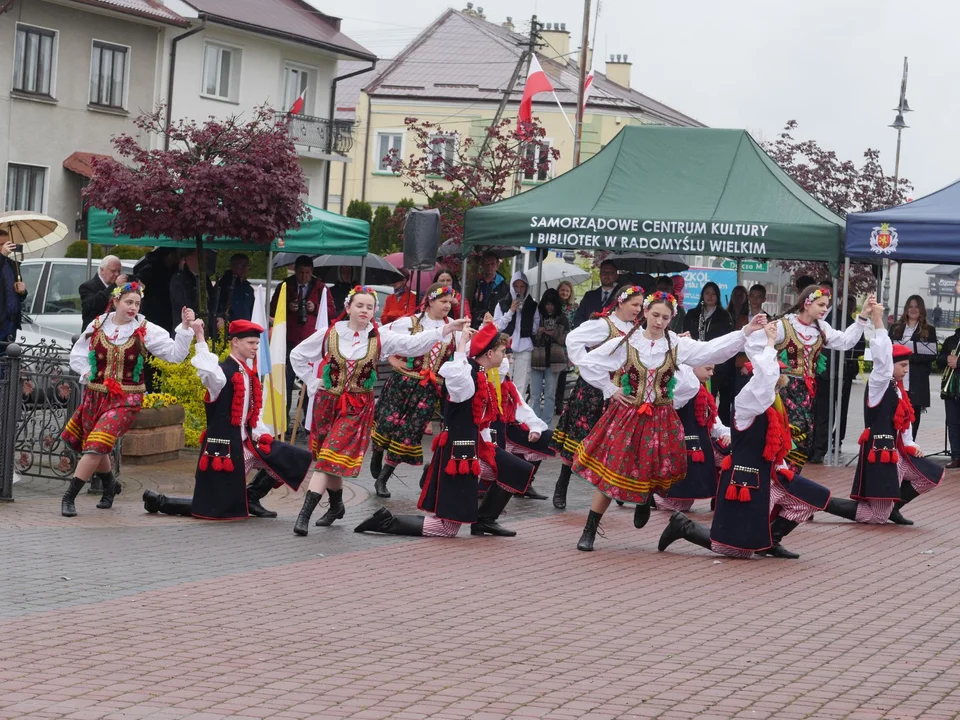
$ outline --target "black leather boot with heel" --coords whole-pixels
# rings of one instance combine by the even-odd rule
[[[584,529],[577,545],[577,549],[581,551],[593,551],[595,539],[600,527],[600,522],[603,514],[590,510],[586,522]]]
[[[572,471],[570,465],[562,465],[560,474],[555,487],[553,498],[553,506],[557,509],[565,509],[568,487]]]
[[[303,504],[294,527],[294,533],[299,536],[306,536],[308,532],[309,521],[314,511],[322,496],[322,493],[313,492],[308,490],[305,494]]]
[[[315,526],[320,527],[327,527],[333,524],[334,521],[343,518],[345,514],[345,507],[342,501],[343,489],[335,490],[330,489],[328,495],[330,504],[327,512],[315,522]]]
[[[395,466],[385,464],[377,477],[375,484],[375,491],[377,496],[381,498],[390,498],[391,494],[387,488],[387,482],[393,474],[395,470]]]
[[[110,509],[113,504],[115,496],[121,493],[122,487],[112,471],[104,473],[98,473],[101,479],[103,488],[102,496],[96,507],[99,509]]]
[[[273,480],[265,470],[260,470],[251,482],[247,487],[247,501],[248,511],[251,516],[263,518],[276,518],[279,513],[266,509],[260,502],[273,488],[274,484]]]
[[[674,542],[680,539],[684,539],[694,544],[709,550],[711,547],[710,532],[708,528],[693,521],[682,512],[678,511],[672,514],[669,523],[661,535],[658,545],[658,551],[662,552]]]
[[[61,504],[61,514],[65,517],[75,517],[77,514],[75,503],[76,498],[84,485],[84,481],[74,477],[71,480],[67,489],[62,497]]]

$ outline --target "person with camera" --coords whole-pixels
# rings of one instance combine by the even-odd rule
[[[16,247],[13,243],[9,241],[9,236],[5,229],[0,228],[0,342],[12,341],[17,330],[21,328],[22,305],[27,296],[26,286],[19,278],[19,274],[15,260],[11,257]]]

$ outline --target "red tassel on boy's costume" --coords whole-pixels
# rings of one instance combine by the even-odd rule
[[[443,431],[435,437],[432,443],[432,451],[436,452],[439,447],[446,447],[448,440],[448,431]]]
[[[470,462],[465,458],[462,459],[460,459],[458,469],[458,474],[463,475],[470,475]]]
[[[742,486],[739,490],[739,495],[738,500],[741,502],[750,502],[751,498],[750,489],[746,486]]]
[[[899,453],[895,450],[891,451],[891,462],[894,464],[898,464],[900,459]]]
[[[207,471],[209,467],[209,459],[207,455],[203,454],[199,461],[199,470],[203,472]]]
[[[786,468],[777,470],[777,473],[789,482],[794,479],[794,472]]]
[[[725,493],[725,499],[729,501],[737,501],[738,495],[737,488],[734,484],[730,484],[727,489]]]
[[[732,465],[732,456],[728,455],[722,460],[721,466],[721,470],[725,471],[731,469]]]
[[[699,463],[705,462],[705,455],[703,450],[698,450],[693,453],[693,461]]]
[[[869,463],[876,463],[877,458],[875,450],[870,450],[868,453],[867,459]]]
[[[858,440],[858,444],[862,445],[868,441],[871,436],[871,432],[869,428],[865,428],[861,434]]]
[[[211,464],[213,471],[218,472],[223,472],[223,462],[221,458],[217,456],[213,460]]]
[[[475,457],[471,462],[471,474],[478,477],[481,473],[481,466],[479,460]]]
[[[449,476],[456,476],[458,473],[456,460],[452,457],[451,457],[445,467],[445,473]]]
[[[881,452],[880,459],[881,463],[885,464],[889,464],[891,461],[891,454],[889,450],[882,450]]]
[[[223,470],[226,472],[233,472],[235,468],[234,464],[231,458],[228,455],[223,461]]]

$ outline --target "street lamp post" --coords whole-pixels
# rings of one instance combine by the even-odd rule
[[[908,71],[908,60],[906,56],[904,59],[900,93],[898,106],[894,108],[897,114],[893,123],[889,126],[897,131],[897,141],[895,159],[895,168],[893,189],[895,196],[898,189],[901,143],[903,130],[909,128],[904,119],[904,113],[911,112],[906,96],[906,91]],[[889,308],[890,282],[890,277],[892,265],[892,260],[888,258],[884,280],[882,302],[885,307]],[[898,264],[898,290],[900,279],[900,273]],[[897,310],[895,306],[892,313],[896,315]],[[899,302],[899,292],[895,302]]]

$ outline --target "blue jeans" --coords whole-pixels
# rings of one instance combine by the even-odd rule
[[[544,369],[532,368],[529,375],[530,393],[530,406],[541,420],[549,426],[552,424],[554,414],[557,382],[560,373],[560,369]],[[541,401],[541,392],[543,396]]]
[[[951,454],[952,459],[956,459],[960,458],[960,400],[954,399],[945,399],[944,402],[947,428]]]

